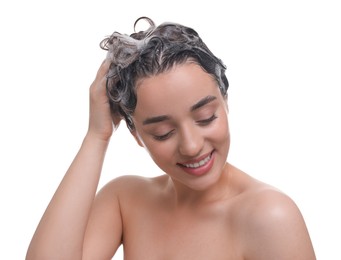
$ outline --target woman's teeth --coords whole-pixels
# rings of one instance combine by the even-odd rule
[[[208,156],[204,159],[196,163],[190,164],[184,164],[185,167],[190,168],[197,168],[204,165],[211,159],[211,155]]]

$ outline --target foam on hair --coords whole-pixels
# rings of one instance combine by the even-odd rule
[[[111,63],[107,77],[107,91],[112,113],[119,113],[126,121],[128,127],[131,131],[135,129],[132,118],[137,102],[136,90],[135,88],[137,80],[159,74],[169,69],[176,64],[182,64],[189,60],[194,61],[215,78],[223,96],[227,96],[227,90],[229,85],[225,73],[226,68],[222,61],[213,54],[204,43],[196,31],[191,28],[175,23],[166,22],[158,26],[148,17],[140,17],[134,24],[134,30],[139,20],[144,20],[148,22],[150,26],[147,30],[143,31],[135,32],[130,35],[115,32],[110,36],[101,41],[100,46],[102,49],[107,50],[107,58]]]

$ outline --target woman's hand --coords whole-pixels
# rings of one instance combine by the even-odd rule
[[[121,118],[118,114],[113,115],[110,110],[109,100],[107,96],[106,89],[106,82],[107,78],[106,76],[110,65],[109,61],[105,60],[100,67],[97,73],[96,77],[94,81],[90,87],[90,113],[88,135],[95,136],[105,141],[109,140],[113,132],[119,125]]]

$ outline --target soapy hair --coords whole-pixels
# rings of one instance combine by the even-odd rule
[[[168,70],[173,66],[178,64],[182,64],[190,60],[196,63],[200,66],[215,79],[222,95],[226,97],[229,84],[225,74],[226,67],[208,48],[199,36],[197,32],[191,28],[175,23],[166,22],[158,26],[149,18],[145,17],[138,18],[134,25],[134,30],[139,20],[144,20],[148,22],[150,26],[147,30],[133,33],[128,35],[115,32],[110,36],[101,41],[100,46],[102,49],[107,50],[107,58],[111,63],[107,76],[107,93],[109,100],[111,112],[124,118],[130,131],[134,131],[135,127],[132,118],[137,103],[136,88],[136,83],[140,79],[157,75]]]

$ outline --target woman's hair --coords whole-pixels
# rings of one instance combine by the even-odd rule
[[[166,23],[156,26],[152,20],[146,17],[142,17],[137,19],[134,25],[134,30],[138,21],[142,19],[147,21],[151,26],[146,30],[134,33],[129,36],[115,32],[110,36],[101,41],[100,46],[103,49],[108,51],[107,58],[111,63],[107,77],[107,92],[112,113],[117,114],[124,118],[130,131],[134,131],[135,127],[132,118],[137,102],[136,90],[135,85],[138,79],[154,76],[166,71],[175,65],[184,63],[189,60],[194,62],[201,66],[204,70],[215,78],[222,94],[226,98],[229,84],[225,74],[226,67],[208,48],[199,36],[196,31],[188,27],[174,23]]]

